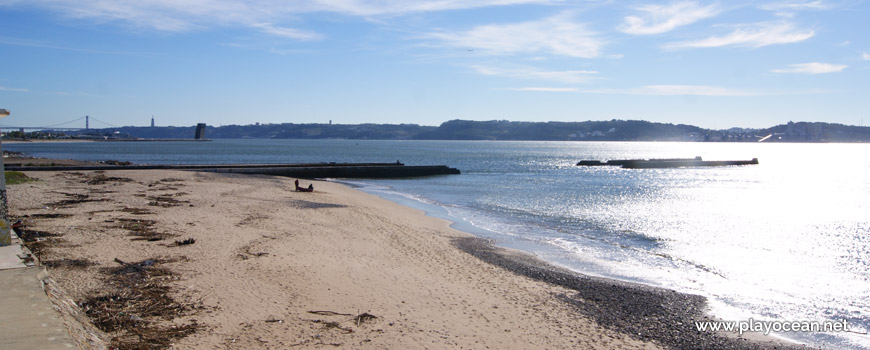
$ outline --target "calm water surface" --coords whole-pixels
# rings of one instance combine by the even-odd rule
[[[2,148],[42,157],[90,160],[127,160],[137,163],[164,164],[330,162],[402,162],[408,165],[443,164],[462,169],[463,175],[396,180],[358,180],[346,181],[364,190],[454,221],[457,228],[496,240],[501,245],[531,251],[546,260],[585,273],[630,280],[709,296],[713,314],[727,320],[847,320],[855,332],[868,332],[870,320],[870,144],[647,143],[303,140],[217,140],[203,143],[182,142],[30,144],[4,144]],[[696,156],[710,160],[760,158],[761,165],[740,167],[631,170],[607,167],[575,167],[580,159],[666,158]],[[853,333],[787,334],[790,338],[837,348],[870,348],[870,337]]]

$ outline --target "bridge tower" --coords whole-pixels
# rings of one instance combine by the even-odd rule
[[[88,130],[89,128],[89,116],[84,117],[86,118],[86,125],[85,130]]]

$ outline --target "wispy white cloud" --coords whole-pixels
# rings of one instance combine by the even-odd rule
[[[314,33],[286,27],[284,23],[294,21],[298,15],[309,13],[335,13],[352,16],[385,16],[427,12],[525,4],[557,4],[559,0],[426,0],[417,1],[395,0],[308,0],[290,1],[256,0],[241,1],[233,0],[38,0],[16,1],[0,1],[0,6],[12,7],[17,6],[46,9],[66,17],[99,22],[123,22],[137,27],[170,32],[182,32],[213,27],[232,26],[251,27],[273,35],[287,38],[309,40],[316,38]],[[270,24],[264,30],[263,23]]]
[[[779,73],[814,74],[820,74],[840,72],[847,68],[847,65],[840,65],[815,62],[811,62],[811,63],[795,64],[788,65],[788,68],[770,70],[772,71],[770,72]]]
[[[251,26],[259,29],[265,33],[287,38],[303,40],[317,40],[322,38],[323,36],[317,33],[291,28],[276,26],[270,23],[256,23],[251,25]]]
[[[570,57],[591,58],[598,57],[604,44],[604,40],[599,38],[597,34],[587,29],[584,24],[574,21],[571,15],[567,13],[535,21],[507,24],[495,24],[479,26],[465,32],[440,32],[428,34],[427,38],[438,40],[447,46],[472,49],[483,54],[502,55],[529,54],[537,54],[544,53]]]
[[[599,72],[592,70],[576,70],[554,71],[546,71],[528,67],[514,67],[510,68],[483,66],[479,65],[470,67],[480,74],[492,76],[501,76],[523,79],[555,81],[567,83],[584,83],[594,79]]]
[[[819,0],[814,1],[794,1],[778,2],[763,4],[759,5],[758,8],[766,10],[775,11],[792,10],[790,11],[799,10],[816,10],[825,9],[830,7]]]
[[[821,1],[786,1],[784,2],[778,2],[762,4],[757,6],[759,9],[771,11],[775,12],[775,15],[784,18],[794,18],[799,11],[816,10],[824,10],[830,8],[831,6],[826,4]]]
[[[734,46],[741,47],[750,47],[757,48],[770,45],[794,43],[809,39],[815,35],[815,30],[797,29],[793,23],[760,23],[749,25],[742,25],[730,33],[723,36],[715,36],[704,39],[692,41],[672,42],[663,47],[672,49],[681,48],[704,48]]]
[[[542,87],[526,87],[522,88],[511,88],[507,90],[520,91],[525,91],[546,92],[579,92],[579,89],[575,88],[562,88]]]
[[[865,52],[862,54],[862,58],[865,60],[870,60],[870,53]]]
[[[314,51],[310,50],[304,49],[286,49],[276,48],[274,47],[269,49],[269,52],[276,54],[283,55],[293,55],[306,54],[310,54]]]
[[[587,93],[610,94],[644,95],[665,96],[706,96],[717,97],[754,96],[763,96],[767,94],[755,91],[703,85],[647,85],[638,88],[618,89],[600,89],[582,90],[581,92]]]
[[[467,9],[487,7],[532,4],[555,4],[563,2],[558,0],[420,0],[416,1],[396,0],[315,0],[309,2],[311,10],[334,12],[362,16],[395,15],[414,13]]]
[[[0,91],[19,92],[29,92],[29,90],[25,88],[17,88],[2,86],[0,86]]]
[[[56,91],[52,93],[60,96],[71,96],[96,97],[100,97],[100,95],[84,92],[70,92],[60,91]]]
[[[684,1],[682,2],[676,2],[666,5],[647,5],[636,8],[644,14],[637,16],[628,16],[624,18],[624,23],[619,29],[625,33],[642,35],[659,34],[670,31],[678,27],[688,25],[698,21],[718,15],[722,10],[716,5],[702,6],[694,1]]]
[[[163,53],[151,52],[114,51],[90,49],[86,48],[74,47],[65,46],[43,41],[6,37],[0,36],[0,45],[4,45],[39,48],[87,53],[111,55],[140,56],[150,56],[163,55]]]

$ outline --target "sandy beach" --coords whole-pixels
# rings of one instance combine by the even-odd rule
[[[120,171],[26,172],[37,181],[9,186],[10,215],[25,222],[24,238],[42,240],[29,245],[51,276],[50,290],[85,348],[99,348],[100,343],[134,349],[156,344],[154,348],[223,349],[322,347],[395,349],[549,349],[568,348],[597,349],[722,348],[782,348],[782,344],[754,342],[692,331],[687,322],[703,313],[703,298],[583,276],[549,266],[524,254],[497,249],[420,212],[333,182],[314,181],[315,193],[295,192],[292,178],[155,170]]]

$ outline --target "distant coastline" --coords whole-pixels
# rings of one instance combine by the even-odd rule
[[[639,120],[584,121],[578,122],[524,122],[501,120],[484,121],[450,120],[436,127],[413,124],[297,124],[293,123],[207,126],[204,134],[211,139],[335,139],[408,140],[479,140],[502,141],[655,141],[688,142],[840,142],[858,143],[870,142],[870,127],[814,122],[790,122],[766,128],[734,128],[717,130],[682,124],[659,123]],[[71,131],[44,130],[28,132],[7,130],[3,138],[36,140],[49,139],[76,140],[81,138],[107,140],[162,140],[169,141],[194,139],[196,126],[183,127],[167,126],[141,127],[128,126],[112,128]]]

